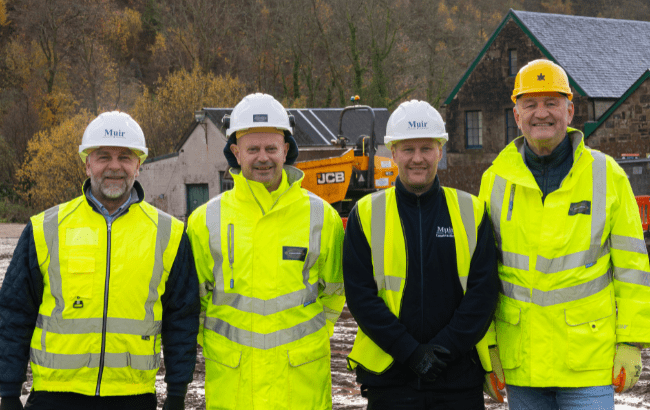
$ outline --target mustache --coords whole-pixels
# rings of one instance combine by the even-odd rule
[[[102,176],[103,179],[108,178],[126,178],[127,176],[128,175],[124,172],[118,171],[107,171],[103,173]]]

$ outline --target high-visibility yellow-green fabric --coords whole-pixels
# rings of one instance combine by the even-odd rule
[[[113,220],[109,230],[105,218],[91,208],[84,195],[31,217],[37,254],[44,285],[43,297],[30,347],[30,355],[34,390],[67,392],[104,396],[155,393],[155,376],[160,365],[162,310],[161,298],[184,230],[183,223],[144,202],[132,204],[126,213]]]
[[[650,342],[650,269],[637,206],[626,174],[611,157],[586,147],[579,131],[569,128],[574,160],[571,170],[557,190],[548,194],[542,204],[542,192],[524,161],[524,138],[520,137],[504,149],[483,176],[480,197],[486,201],[493,224],[497,246],[500,251],[499,272],[503,287],[495,315],[496,339],[507,384],[536,387],[581,387],[611,384],[615,342]]]
[[[407,271],[407,257],[403,231],[398,211],[395,188],[393,187],[364,197],[357,204],[360,221],[365,235],[372,252],[373,273],[378,289],[378,296],[382,298],[391,312],[399,318]],[[466,290],[472,256],[476,247],[477,232],[484,213],[484,204],[479,199],[464,192],[442,186],[451,220],[453,231],[458,234],[454,235],[458,274],[463,290]],[[392,364],[394,359],[367,336],[362,329],[358,329],[354,344],[348,359],[348,369],[353,370],[359,364],[369,371],[378,374],[385,372]],[[483,368],[487,371],[492,371],[487,342],[485,338],[476,345]]]
[[[197,209],[189,218],[188,232],[199,277],[202,307],[205,317],[202,329],[203,354],[206,359],[206,409],[327,409],[332,407],[329,339],[345,301],[343,286],[341,258],[343,231],[341,219],[331,206],[320,198],[300,187],[303,172],[285,165],[281,187],[288,187],[283,193],[273,195],[261,184],[244,178],[238,171],[232,171],[235,186]]]

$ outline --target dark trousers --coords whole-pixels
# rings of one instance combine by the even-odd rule
[[[367,410],[485,410],[482,386],[466,390],[446,391],[418,390],[408,386],[378,387],[362,386],[362,396],[368,398],[368,403]]]
[[[157,410],[157,399],[155,393],[129,396],[106,396],[102,397],[94,396],[89,396],[73,393],[38,391],[31,391],[24,409],[35,410]]]

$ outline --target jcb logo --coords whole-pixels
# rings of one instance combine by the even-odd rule
[[[345,180],[345,174],[342,170],[338,172],[318,173],[317,176],[317,184],[328,184],[343,183]]]

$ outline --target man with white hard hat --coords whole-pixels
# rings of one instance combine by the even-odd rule
[[[344,244],[343,265],[347,304],[359,327],[352,351],[348,357],[348,367],[356,372],[362,395],[368,399],[368,409],[484,409],[482,387],[485,371],[491,369],[486,345],[481,341],[487,331],[496,302],[499,286],[496,270],[496,252],[491,227],[482,201],[464,192],[441,186],[437,173],[443,145],[449,138],[440,115],[428,102],[413,100],[402,104],[390,115],[384,140],[398,166],[399,174],[394,187],[368,195],[359,201],[349,216]]]
[[[301,187],[303,172],[291,166],[298,156],[298,148],[292,135],[293,119],[279,102],[269,95],[258,93],[246,96],[223,121],[229,141],[224,150],[234,181],[234,188],[221,194],[193,212],[188,221],[188,233],[196,262],[204,321],[199,336],[206,361],[206,409],[328,409],[332,407],[330,359],[330,338],[345,301],[341,268],[342,221],[334,209],[322,199]]]
[[[166,370],[167,396],[163,408],[167,410],[184,409],[184,398],[194,370],[200,305],[197,280],[190,245],[182,222],[144,202],[144,191],[136,179],[141,162],[148,156],[144,135],[139,125],[128,115],[120,112],[108,112],[100,115],[87,126],[79,150],[88,178],[83,185],[83,195],[33,216],[20,237],[0,293],[0,410],[23,409],[20,397],[29,360],[32,370],[33,386],[24,408],[33,410],[130,409],[157,409],[155,382],[163,349]]]

